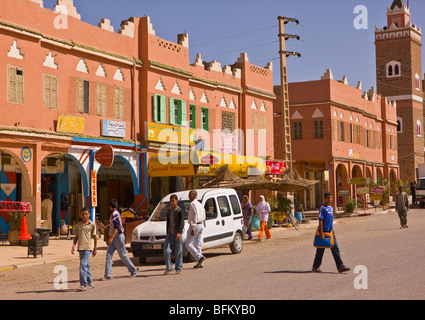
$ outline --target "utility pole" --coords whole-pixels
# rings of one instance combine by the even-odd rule
[[[284,17],[285,16],[278,16],[279,24],[279,35],[280,51],[279,49],[281,70],[280,69],[281,77],[281,101],[282,123],[283,135],[282,133],[283,153],[283,160],[287,163],[287,167],[292,170],[292,159],[291,136],[290,114],[289,107],[288,77],[287,76],[287,57],[291,55],[301,57],[301,54],[297,52],[290,52],[286,51],[286,40],[291,38],[299,40],[301,38],[297,35],[293,35],[285,34],[284,27],[288,22],[295,22],[298,26],[299,22],[297,19]]]

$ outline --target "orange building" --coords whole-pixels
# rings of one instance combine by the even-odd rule
[[[101,219],[108,217],[107,200],[115,196],[121,204],[134,202],[134,207],[140,212],[146,209],[150,200],[157,200],[166,193],[198,185],[193,177],[199,167],[204,174],[209,167],[196,166],[192,161],[186,171],[168,170],[164,175],[164,168],[148,173],[148,163],[168,141],[169,150],[184,158],[185,151],[203,147],[207,153],[239,154],[242,158],[247,155],[256,157],[258,162],[243,170],[259,168],[259,164],[267,158],[273,158],[273,83],[272,64],[264,68],[252,65],[244,52],[231,66],[223,66],[217,61],[202,61],[200,53],[194,63],[189,62],[188,34],[177,35],[176,44],[156,36],[149,17],[131,18],[122,22],[119,31],[115,32],[108,19],[104,19],[96,26],[83,22],[72,0],[58,0],[54,10],[43,8],[43,0],[1,0],[0,5],[0,72],[3,80],[0,86],[0,107],[3,115],[0,119],[0,201],[29,201],[35,211],[27,217],[30,231],[41,225],[41,204],[43,193],[53,193],[53,226],[55,230],[63,222],[71,224],[78,218],[78,208],[89,206],[93,213],[100,212]],[[112,146],[115,161],[111,167],[96,160],[95,153],[104,146]],[[9,219],[8,214],[2,214],[0,220],[1,232],[7,232]],[[175,133],[176,140],[159,135],[163,131]]]
[[[342,81],[333,80],[332,70],[327,70],[321,80],[295,83],[289,83],[289,95],[292,137],[293,167],[305,178],[321,181],[304,193],[304,200],[307,207],[316,208],[322,205],[324,192],[331,191],[334,195],[335,206],[343,207],[346,196],[355,197],[355,186],[348,183],[348,179],[357,178],[369,178],[375,181],[379,178],[386,178],[395,181],[399,176],[397,145],[397,126],[396,105],[376,94],[374,88],[366,92],[362,91],[361,82],[355,87],[349,86],[346,76]],[[275,155],[278,159],[283,150],[279,142],[281,131],[279,126],[275,125]],[[276,86],[275,91],[277,98],[275,105],[275,122],[280,124],[280,87]]]

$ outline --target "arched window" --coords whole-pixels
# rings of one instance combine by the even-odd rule
[[[421,137],[422,136],[421,129],[421,124],[420,120],[417,120],[417,137]]]
[[[402,133],[403,131],[403,121],[401,117],[397,117],[397,133]]]
[[[419,75],[420,74],[415,74],[415,86],[416,90],[420,91],[421,89],[421,79]]]
[[[394,75],[396,76],[400,74],[400,68],[398,64],[396,64],[394,68]]]
[[[401,63],[396,61],[390,61],[386,66],[386,74],[387,78],[400,77],[401,75]]]

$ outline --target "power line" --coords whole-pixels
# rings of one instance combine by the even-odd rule
[[[232,35],[225,37],[200,43],[193,45],[191,45],[192,48],[211,43],[225,40],[241,36],[256,32],[272,28],[277,27],[277,25],[273,25],[271,26],[265,27],[253,30],[238,34]]]
[[[232,50],[224,52],[213,54],[210,55],[205,58],[215,57],[214,56],[222,55],[234,52],[240,52],[240,51],[252,48],[260,47],[271,44],[279,42],[277,41],[271,41],[273,42],[269,42],[256,45],[242,48]]]

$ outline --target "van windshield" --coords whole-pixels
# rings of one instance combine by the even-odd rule
[[[167,211],[169,207],[170,209],[170,202],[161,202],[154,212],[153,213],[150,219],[150,221],[166,221],[167,219]],[[186,221],[188,217],[188,210],[190,202],[189,200],[185,201],[180,201],[178,202],[178,206],[183,210],[185,219]]]
[[[425,179],[420,179],[417,184],[416,189],[419,190],[425,190]]]

